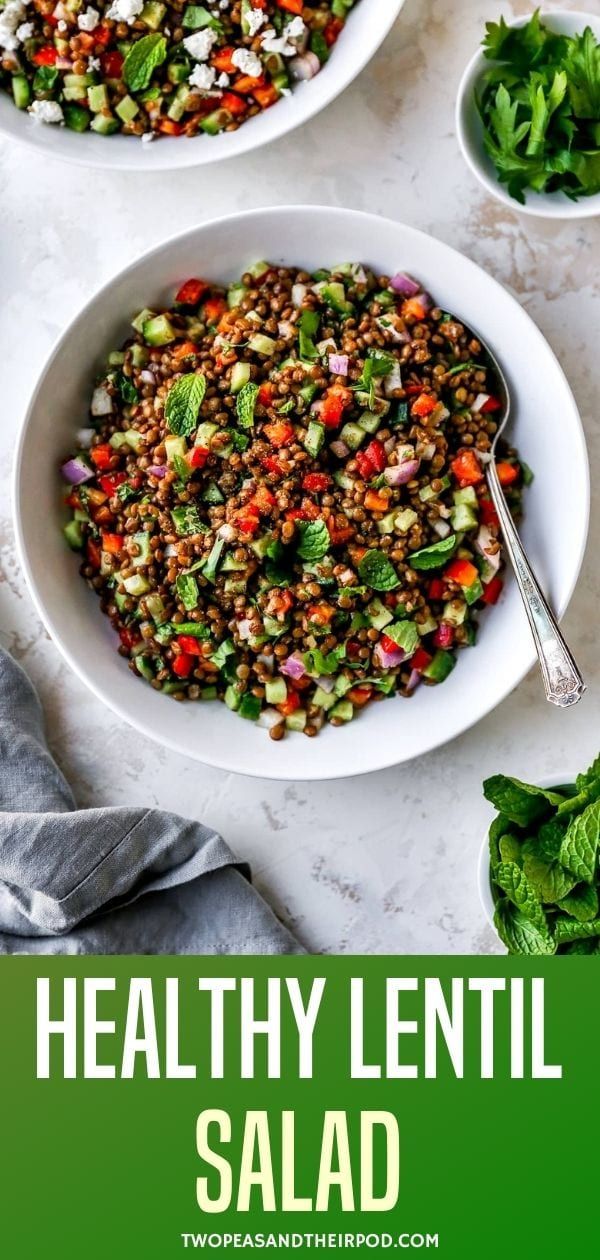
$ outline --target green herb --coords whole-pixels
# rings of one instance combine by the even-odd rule
[[[294,410],[295,404],[295,398],[290,398],[285,402],[277,409],[279,414],[284,415],[289,413]]]
[[[184,12],[181,25],[186,29],[197,30],[209,27],[220,33],[223,31],[223,24],[208,11],[204,6],[188,5]]]
[[[364,363],[361,377],[352,388],[360,392],[369,392],[369,407],[373,406],[375,399],[375,380],[389,375],[394,367],[396,360],[394,356],[383,350],[369,350],[367,358]]]
[[[202,569],[203,577],[212,583],[216,580],[217,570],[222,558],[222,554],[225,547],[225,540],[221,538],[217,538]]]
[[[313,521],[297,521],[297,529],[300,536],[300,541],[297,547],[297,553],[299,557],[309,562],[320,560],[328,552],[330,545],[330,535],[325,523],[321,518]]]
[[[154,33],[143,37],[135,42],[128,51],[123,64],[122,77],[131,91],[139,91],[148,87],[150,80],[155,69],[164,62],[167,54],[167,42],[164,36]]]
[[[314,343],[313,339],[318,330],[320,319],[319,312],[311,310],[304,310],[301,315],[298,323],[299,333],[299,355],[302,360],[313,361],[319,358],[318,351]]]
[[[412,656],[419,645],[420,641],[420,637],[415,623],[408,620],[400,620],[387,625],[384,630],[385,635],[403,649],[407,656]]]
[[[172,459],[172,465],[184,489],[187,482],[193,474],[193,471],[186,459],[179,455],[175,455]]]
[[[407,563],[415,570],[425,571],[441,567],[454,551],[457,539],[455,534],[450,534],[445,538],[425,548],[420,549],[407,557]]]
[[[59,75],[58,69],[53,66],[39,66],[35,73],[33,81],[33,90],[36,95],[52,91],[55,85]]]
[[[198,605],[199,595],[198,584],[192,573],[178,575],[176,579],[176,587],[177,593],[185,609],[188,611],[194,610]]]
[[[185,505],[172,510],[171,515],[175,529],[178,535],[183,536],[209,532],[208,527],[200,518],[196,505]]]
[[[166,399],[165,408],[165,419],[168,427],[171,432],[180,436],[189,436],[197,426],[200,407],[206,392],[206,380],[203,374],[189,373],[180,377],[170,389]]]
[[[373,589],[379,591],[391,591],[401,584],[395,569],[385,554],[377,549],[367,551],[358,564],[359,575],[365,583]]]
[[[470,360],[458,364],[449,370],[446,374],[449,378],[450,377],[467,370],[485,370],[484,365],[478,364]]]
[[[130,378],[126,377],[123,372],[118,372],[115,379],[118,390],[122,399],[125,403],[132,404],[137,402],[139,397],[138,392]]]
[[[490,827],[489,837],[491,882],[496,904],[494,921],[499,935],[511,954],[600,953],[600,758],[575,783],[549,790],[503,775],[494,775],[484,783],[484,795],[501,811]]]
[[[236,650],[231,638],[223,641],[209,659],[219,669],[223,669],[229,656],[235,655]]]
[[[496,168],[499,179],[518,202],[524,203],[526,189],[543,192],[561,191],[574,200],[600,192],[600,47],[590,27],[572,37],[555,33],[542,23],[537,11],[524,26],[509,28],[503,20],[486,26],[485,55],[492,63],[483,76],[478,102],[484,128],[484,145]]]
[[[117,496],[122,503],[125,504],[139,497],[140,491],[135,489],[126,482],[118,487],[116,492]]]
[[[303,660],[308,674],[315,677],[334,674],[338,671],[341,662],[345,659],[346,651],[346,644],[341,644],[326,655],[317,648],[303,654]]]
[[[236,401],[236,410],[238,422],[242,428],[251,428],[254,422],[254,414],[256,401],[259,390],[259,386],[252,382],[246,382],[238,393]]]

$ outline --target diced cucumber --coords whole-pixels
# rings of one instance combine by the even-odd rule
[[[131,348],[131,358],[133,366],[140,369],[145,367],[148,362],[149,356],[147,348],[136,343],[134,343]]]
[[[236,686],[229,683],[224,694],[224,701],[226,705],[230,710],[235,711],[239,709],[241,700],[241,695]]]
[[[213,505],[224,503],[224,497],[215,481],[211,481],[203,492],[202,497],[203,502]]]
[[[12,75],[12,89],[14,102],[17,108],[23,110],[27,109],[31,98],[31,94],[29,84],[25,75],[20,74]]]
[[[166,11],[166,5],[155,0],[149,0],[145,3],[140,15],[140,20],[146,24],[150,29],[156,31],[160,26]]]
[[[173,435],[169,435],[164,438],[164,443],[166,454],[167,464],[173,465],[176,459],[185,459],[187,452],[187,444],[184,437]]]
[[[77,132],[81,133],[88,129],[91,120],[89,111],[83,107],[76,104],[65,103],[63,107],[63,113],[65,124],[68,128]]]
[[[325,434],[324,426],[314,421],[310,421],[303,442],[305,450],[315,459],[318,455],[323,445]]]
[[[312,381],[308,381],[299,391],[299,395],[308,405],[313,400],[318,390],[316,383]]]
[[[347,700],[339,700],[330,711],[328,716],[331,719],[335,718],[344,722],[351,721],[354,715],[354,709],[352,703]]]
[[[478,577],[469,587],[462,589],[468,606],[474,604],[477,600],[481,598],[483,593],[483,587],[481,582]]]
[[[343,426],[339,436],[341,441],[345,442],[348,447],[352,450],[358,450],[366,435],[365,430],[358,425],[352,422],[348,422]]]
[[[353,490],[354,486],[354,480],[340,469],[339,469],[334,472],[333,477],[334,482],[342,489],[349,491]]]
[[[126,612],[126,606],[128,598],[126,594],[123,594],[117,591],[114,595],[114,601],[119,611],[123,613]]]
[[[171,61],[167,68],[167,78],[170,83],[177,85],[187,81],[189,77],[191,68],[187,58],[182,60]]]
[[[243,300],[247,292],[246,288],[240,281],[229,286],[227,293],[227,300],[229,308],[232,309],[237,308]],[[239,365],[243,367],[248,365]]]
[[[418,520],[418,515],[412,508],[406,508],[395,515],[395,528],[399,530],[403,534],[407,533]]]
[[[334,691],[329,692],[325,691],[322,687],[318,686],[315,691],[312,697],[312,703],[327,711],[336,704],[336,696]]]
[[[95,113],[102,112],[108,105],[107,87],[103,84],[95,84],[88,87],[87,94],[88,103],[91,110]]]
[[[280,675],[278,677],[268,680],[265,685],[265,693],[267,702],[274,705],[286,703],[287,697],[287,689],[285,681]]]
[[[289,622],[280,622],[275,618],[265,615],[263,619],[264,630],[266,635],[271,638],[277,638],[286,632],[289,627]]]
[[[362,391],[357,391],[355,397],[358,404],[368,410],[370,410],[381,418],[385,417],[390,409],[390,403],[382,397],[377,396],[373,398],[370,393]]]
[[[261,707],[261,702],[260,698],[255,696],[250,692],[246,692],[242,697],[238,710],[240,716],[248,720],[256,721],[260,715]]]
[[[431,661],[422,671],[424,677],[436,682],[442,682],[446,679],[453,669],[456,663],[454,655],[449,652],[439,649]]]
[[[438,623],[431,615],[426,620],[416,624],[420,636],[423,637],[428,634],[432,633],[437,629]]]
[[[381,630],[393,620],[393,613],[387,608],[383,604],[377,597],[367,606],[367,612],[369,619],[369,623],[374,629]]]
[[[90,126],[96,133],[103,135],[109,135],[119,130],[119,121],[111,114],[106,115],[98,113],[92,118]]]
[[[247,567],[247,563],[245,560],[239,561],[236,560],[233,553],[229,552],[225,557],[221,566],[221,570],[224,572],[243,572]]]
[[[71,519],[64,527],[64,535],[69,546],[74,550],[81,550],[83,546],[83,534],[80,520]]]
[[[335,311],[339,313],[350,313],[353,309],[352,304],[347,300],[344,287],[341,282],[332,281],[324,284],[319,288],[319,293],[322,300]]]
[[[184,82],[178,87],[170,104],[168,111],[168,117],[174,121],[178,121],[182,118],[190,91],[188,83]]]
[[[131,558],[131,562],[134,567],[138,567],[149,564],[152,556],[150,544],[151,538],[150,534],[144,531],[140,531],[133,534],[131,538],[132,542],[139,548],[139,554]]]
[[[476,514],[470,506],[466,504],[458,504],[452,509],[450,518],[452,526],[455,532],[462,532],[478,527],[478,518]]]
[[[241,390],[243,386],[249,382],[250,378],[250,366],[248,363],[236,362],[233,366],[230,381],[230,387],[231,393],[236,394]]]
[[[343,674],[340,674],[335,680],[334,689],[334,694],[339,698],[343,697],[354,685],[353,680],[347,677]]]
[[[421,488],[419,492],[419,497],[422,502],[428,502],[438,498],[440,493],[441,493],[450,486],[450,482],[449,477],[445,476],[440,479],[440,489],[436,491],[433,489],[431,483]]]
[[[63,85],[63,94],[64,92],[64,87],[69,88],[77,89],[81,98],[86,94],[86,90],[94,81],[92,73],[76,74],[69,73],[64,75]]]
[[[357,422],[360,427],[368,433],[371,434],[375,433],[380,426],[382,417],[374,412],[373,411],[366,410],[361,415]]]
[[[213,112],[202,119],[200,123],[200,128],[205,132],[209,134],[216,135],[226,127],[231,122],[233,117],[229,111],[225,109],[218,109]]]
[[[208,448],[214,435],[218,430],[219,426],[215,423],[206,421],[201,423],[198,427],[193,445]]]
[[[111,351],[108,356],[108,360],[107,361],[109,366],[122,366],[125,361],[125,353],[121,351]]]
[[[141,334],[143,334],[144,325],[155,317],[155,312],[145,307],[131,322],[134,329]]]
[[[276,340],[263,334],[257,333],[252,336],[248,342],[248,348],[254,352],[266,357],[273,355],[276,349]]]
[[[139,112],[139,107],[132,97],[126,94],[119,102],[115,108],[115,112],[125,124],[130,124]]]
[[[137,454],[143,441],[143,435],[136,430],[130,429],[123,432],[117,432],[110,437],[109,443],[114,449],[118,450],[127,446]]]
[[[161,314],[146,321],[143,326],[143,336],[147,343],[153,346],[159,346],[167,344],[175,339],[177,334],[166,314]]]
[[[447,602],[444,607],[442,619],[446,622],[455,627],[462,625],[465,619],[467,612],[467,603],[460,599],[454,599]]]
[[[132,596],[138,597],[147,593],[151,588],[150,584],[144,576],[140,574],[135,574],[124,579],[123,584],[128,594]]]
[[[286,728],[293,731],[300,732],[304,730],[307,720],[306,710],[298,709],[294,712],[285,718],[285,722]]]
[[[145,602],[148,612],[158,626],[167,620],[167,614],[162,597],[155,592],[148,595]]]
[[[453,495],[453,500],[455,505],[466,505],[474,509],[478,509],[478,500],[477,495],[473,486],[469,486],[456,490]]]
[[[142,655],[137,655],[135,658],[135,665],[137,670],[144,679],[149,682],[154,680],[154,672],[149,658]]]
[[[262,258],[248,266],[247,271],[252,277],[254,279],[259,280],[267,274],[271,269],[270,264]]]
[[[227,594],[232,594],[236,595],[245,593],[247,584],[247,577],[239,578],[230,577],[225,579],[224,585],[224,589]]]
[[[381,535],[390,534],[393,532],[395,527],[396,511],[394,510],[387,514],[377,522],[377,530]]]
[[[217,698],[217,689],[215,685],[209,685],[211,686],[206,686],[201,689],[201,694],[200,698],[204,701],[211,701]]]

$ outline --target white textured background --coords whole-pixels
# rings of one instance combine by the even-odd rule
[[[481,778],[500,769],[527,777],[554,774],[592,759],[600,746],[597,678],[598,600],[598,503],[595,499],[587,560],[564,627],[591,687],[581,705],[563,714],[546,705],[535,673],[497,711],[452,745],[407,766],[345,783],[289,785],[247,780],[213,771],[167,753],[127,728],[84,690],[62,661],[38,622],[14,558],[8,478],[16,430],[40,367],[58,333],[100,283],[159,239],[224,212],[271,203],[307,202],[345,205],[394,217],[436,235],[476,260],[516,294],[548,338],[570,379],[586,426],[592,469],[600,463],[598,431],[599,221],[553,223],[520,216],[484,195],[463,164],[453,132],[453,107],[459,76],[490,18],[527,12],[530,4],[477,0],[410,0],[385,46],[352,88],[303,130],[247,158],[213,168],[161,176],[92,173],[59,164],[5,142],[0,145],[3,176],[0,203],[1,296],[0,545],[0,641],[23,663],[42,693],[53,747],[82,804],[152,804],[190,814],[220,829],[238,853],[252,861],[257,883],[310,950],[337,953],[489,953],[498,948],[478,906],[475,862],[488,809],[481,797]],[[562,510],[559,485],[548,511]]]

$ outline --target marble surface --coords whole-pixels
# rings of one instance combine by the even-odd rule
[[[538,678],[533,673],[499,709],[460,739],[413,764],[351,781],[328,784],[275,784],[227,775],[176,757],[131,731],[93,698],[67,669],[37,620],[14,555],[9,479],[15,433],[39,369],[57,334],[99,284],[153,243],[209,217],[244,207],[302,201],[346,205],[395,217],[440,237],[484,266],[516,295],[540,326],[569,376],[586,426],[592,469],[600,463],[597,396],[600,221],[549,222],[521,216],[485,195],[463,164],[453,132],[453,105],[460,72],[480,39],[485,19],[526,12],[531,6],[518,0],[409,0],[384,48],[348,92],[302,131],[238,162],[169,176],[87,173],[2,142],[3,193],[0,204],[2,391],[0,519],[0,641],[20,659],[41,691],[49,721],[52,746],[84,805],[142,803],[178,810],[213,824],[253,866],[257,883],[310,950],[337,953],[490,953],[499,948],[479,909],[475,865],[488,811],[479,787],[485,774],[501,770],[535,778],[578,766],[597,752],[600,709],[597,639],[599,520],[596,494],[587,559],[564,626],[590,685],[582,704],[561,714],[545,703]],[[559,486],[552,509],[561,510]]]

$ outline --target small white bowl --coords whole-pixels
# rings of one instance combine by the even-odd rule
[[[310,119],[331,102],[357,77],[383,42],[404,5],[405,0],[361,0],[352,11],[330,59],[315,78],[305,83],[299,83],[290,96],[250,119],[234,132],[223,132],[216,136],[180,137],[164,137],[154,143],[142,143],[140,138],[118,134],[104,138],[91,132],[76,133],[64,127],[39,123],[26,112],[17,110],[7,92],[0,92],[0,133],[47,154],[72,163],[93,168],[155,172],[207,165],[250,152],[285,135]]]
[[[496,932],[494,921],[495,905],[491,885],[489,851],[489,826],[493,820],[490,816],[490,823],[484,835],[479,855],[477,877],[480,900],[486,918],[492,930]],[[570,774],[566,772],[557,785],[556,775],[536,780],[538,786],[544,788],[553,788],[561,784],[574,783],[578,770]]]
[[[506,206],[520,213],[555,219],[586,218],[600,215],[600,193],[573,202],[563,192],[547,193],[526,192],[526,203],[522,205],[512,197],[498,179],[493,163],[484,150],[482,125],[475,98],[475,90],[484,70],[493,64],[485,57],[481,46],[468,63],[459,85],[456,108],[456,130],[461,151],[469,168],[487,191]],[[600,40],[600,16],[580,11],[557,10],[549,12],[542,11],[541,20],[553,31],[572,36],[590,26],[597,40]],[[524,25],[532,15],[528,14],[508,24],[515,27]]]

